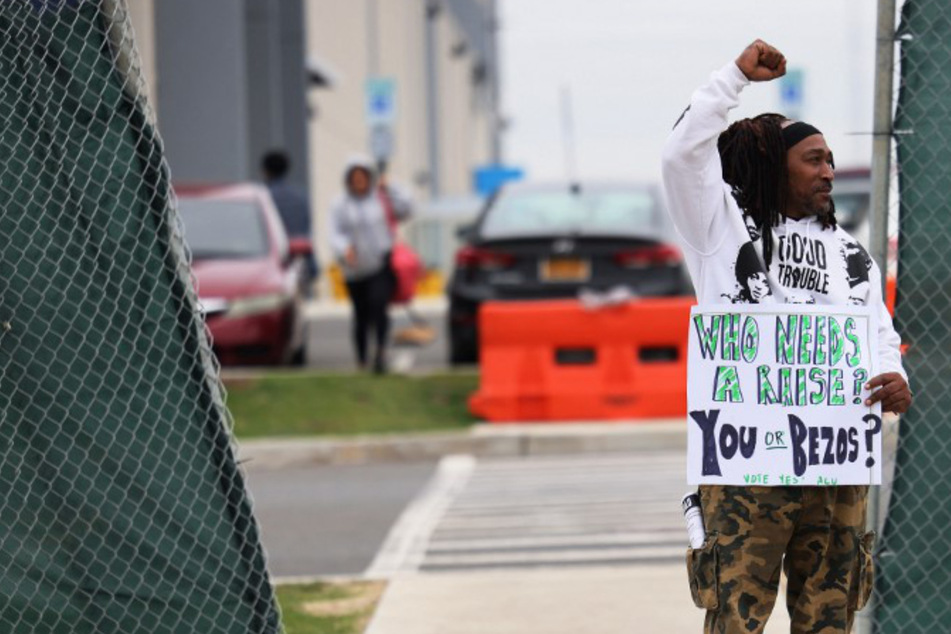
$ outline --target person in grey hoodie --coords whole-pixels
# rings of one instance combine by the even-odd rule
[[[378,373],[386,372],[386,349],[390,326],[388,307],[395,290],[396,282],[390,263],[397,223],[408,219],[412,213],[411,199],[398,188],[386,185],[382,180],[378,181],[371,162],[363,157],[354,157],[348,162],[344,171],[344,191],[331,206],[331,246],[335,257],[341,266],[354,312],[352,335],[358,365],[362,370],[367,367],[369,356],[368,345],[372,329],[376,346],[373,359],[373,370]]]

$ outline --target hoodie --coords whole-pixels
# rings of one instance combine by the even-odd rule
[[[662,168],[665,199],[684,251],[685,260],[701,304],[732,303],[770,303],[871,306],[878,316],[879,372],[898,372],[908,380],[901,363],[900,341],[882,298],[881,272],[862,246],[841,228],[824,228],[815,216],[796,220],[787,217],[773,232],[773,254],[770,269],[765,268],[761,234],[738,206],[723,178],[717,139],[728,126],[728,112],[739,104],[739,94],[750,82],[733,62],[711,75],[711,80],[693,94],[690,104],[677,123],[664,148]]]
[[[368,158],[357,156],[348,161],[344,171],[344,191],[331,205],[331,246],[335,257],[340,264],[345,278],[349,281],[355,281],[369,277],[381,271],[387,264],[387,257],[393,248],[394,238],[376,182],[376,178],[372,163]],[[387,191],[395,217],[399,222],[408,219],[412,213],[411,199],[399,188],[388,186]],[[355,169],[364,169],[370,176],[370,188],[365,196],[356,196],[348,187],[349,176]],[[351,246],[356,250],[356,261],[352,264],[347,262],[346,255]]]

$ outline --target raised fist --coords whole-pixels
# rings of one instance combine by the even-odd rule
[[[750,81],[769,81],[783,76],[786,71],[786,59],[780,51],[761,40],[756,40],[745,49],[736,60],[736,64]]]

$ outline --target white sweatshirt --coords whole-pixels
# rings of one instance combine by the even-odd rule
[[[789,219],[773,230],[773,252],[771,266],[767,272],[762,255],[762,240],[751,221],[746,221],[723,177],[717,142],[719,136],[728,126],[727,113],[739,104],[739,93],[750,82],[734,62],[712,74],[710,81],[692,95],[689,107],[675,127],[664,148],[662,171],[667,208],[677,229],[688,269],[701,304],[732,303],[787,303],[791,304],[866,305],[878,310],[879,372],[898,372],[907,378],[901,362],[900,342],[882,298],[880,271],[862,246],[842,229],[823,229],[817,218]]]

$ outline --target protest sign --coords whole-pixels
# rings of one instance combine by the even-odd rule
[[[870,393],[864,386],[877,372],[877,322],[875,313],[866,307],[778,305],[731,306],[709,305],[692,308],[688,348],[688,483],[697,484],[757,485],[761,486],[879,484],[881,480],[881,404],[869,407],[864,404]]]

